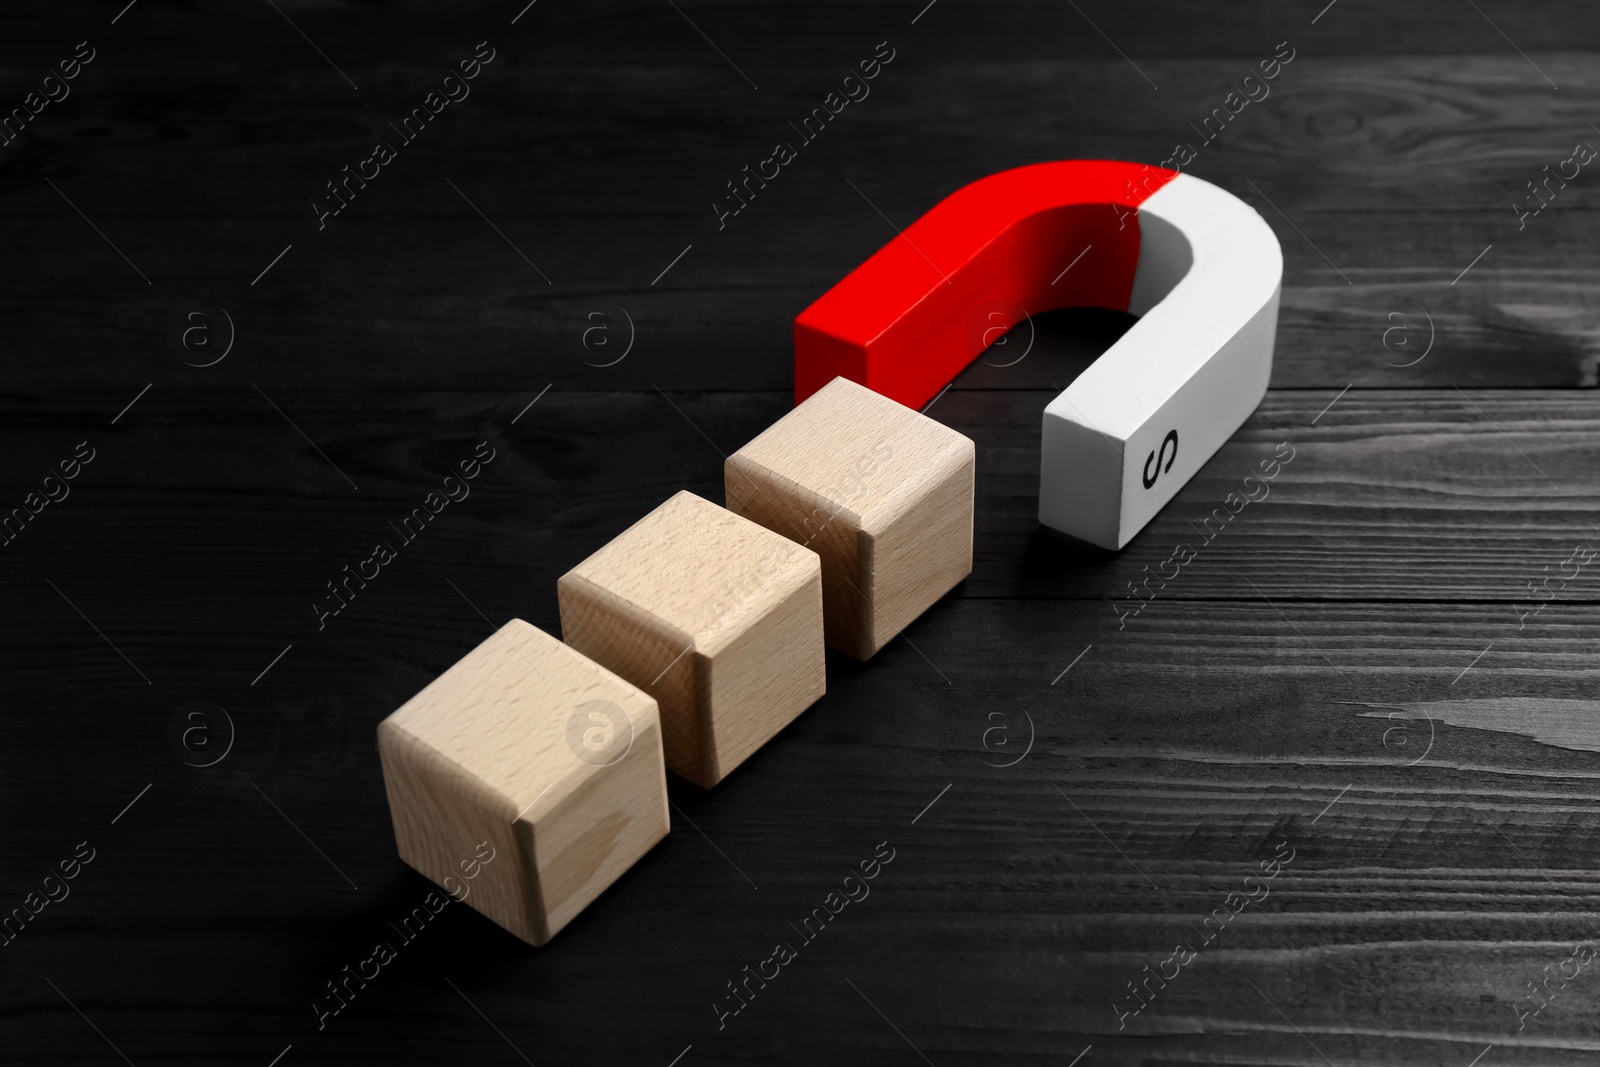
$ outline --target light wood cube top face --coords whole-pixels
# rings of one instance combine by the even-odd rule
[[[684,645],[705,656],[715,655],[759,622],[774,603],[784,600],[818,578],[818,557],[789,539],[686,491],[679,492],[574,568],[561,581],[583,580],[641,611],[656,622],[683,632]]]
[[[829,526],[841,522],[870,536],[885,530],[917,507],[932,487],[974,463],[975,447],[969,438],[842,376],[832,381],[730,457],[730,479],[753,476],[752,467],[759,468],[763,477],[790,483],[828,502],[834,511]],[[793,535],[804,544],[811,535],[798,529]]]
[[[532,625],[515,618],[446,671],[384,721],[380,729],[402,732],[468,773],[504,810],[505,819],[534,822],[581,788],[586,780],[607,771],[607,760],[621,759],[620,750],[609,748],[659,732],[657,705],[652,697]],[[609,734],[600,719],[615,719],[618,708],[629,721],[611,721]]]

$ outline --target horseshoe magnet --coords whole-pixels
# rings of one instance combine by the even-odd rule
[[[997,314],[1008,329],[1029,314],[1071,306],[1109,307],[1142,317],[1043,410],[1039,510],[1040,523],[1108,549],[1122,548],[1245,421],[1265,393],[1270,375],[1281,287],[1282,253],[1275,235],[1256,211],[1228,191],[1187,174],[1129,162],[1074,160],[1024,166],[979,179],[948,196],[814,302],[795,321],[796,403],[841,375],[915,409],[933,397],[993,340]]]

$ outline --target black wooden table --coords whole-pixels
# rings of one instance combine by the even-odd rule
[[[1579,144],[1600,145],[1600,18],[1580,2],[1022,3],[348,3],[116,0],[8,10],[0,82],[5,359],[2,507],[36,509],[6,532],[2,909],[38,908],[1,937],[0,1061],[31,1064],[736,1063],[1587,1063],[1599,1048],[1595,854],[1600,847],[1598,376],[1597,175],[1568,163]],[[791,407],[791,321],[802,308],[946,193],[993,170],[1056,157],[1168,159],[1181,141],[1195,149],[1189,170],[1254,204],[1280,236],[1286,261],[1273,389],[1247,424],[1122,553],[1074,548],[1035,524],[1039,411],[1129,320],[1093,311],[1039,315],[1026,359],[974,366],[928,412],[978,442],[976,565],[971,578],[864,666],[829,653],[828,694],[713,793],[673,782],[674,832],[544,950],[529,949],[466,908],[449,907],[410,941],[392,928],[431,888],[396,859],[375,748],[375,723],[511,616],[558,633],[556,577],[679,488],[721,501],[721,459]],[[482,441],[495,451],[484,475],[335,616],[310,605]],[[888,51],[877,77],[735,215],[727,192],[863,61]],[[1208,539],[1198,526],[1262,460],[1290,452],[1269,493]],[[794,929],[860,860],[894,858],[812,941]],[[335,1015],[314,1007],[380,941],[395,954]],[[1182,543],[1196,556],[1134,616],[1128,591]],[[797,957],[751,996],[729,991],[786,940]],[[1202,122],[1237,89],[1253,98],[1207,140]],[[1263,95],[1243,80],[1280,50],[1293,53]],[[443,78],[477,55],[476,76],[451,91]],[[458,96],[401,130],[435,90]]]

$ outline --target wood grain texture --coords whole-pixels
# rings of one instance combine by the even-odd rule
[[[1596,530],[1596,211],[1589,167],[1521,229],[1513,205],[1600,120],[1600,27],[1587,4],[1360,0],[1290,4],[817,3],[397,3],[390,6],[70,1],[5,16],[0,108],[11,108],[85,38],[99,55],[0,157],[0,303],[8,348],[0,411],[0,509],[16,505],[85,440],[97,456],[0,554],[6,602],[0,915],[20,905],[85,841],[96,857],[0,951],[0,1057],[9,1063],[266,1064],[600,1063],[1149,1064],[1589,1064],[1597,1044],[1587,966],[1519,1029],[1530,986],[1597,938],[1596,571],[1544,584]],[[381,720],[514,617],[557,633],[557,578],[681,488],[719,502],[725,457],[791,409],[792,317],[948,191],[998,168],[1079,155],[1158,161],[1284,40],[1298,55],[1189,168],[1260,210],[1283,244],[1286,267],[1272,389],[1255,415],[1135,541],[1114,556],[1066,547],[1036,527],[1037,425],[1044,405],[1127,328],[1127,318],[1069,311],[1037,317],[972,366],[926,414],[976,442],[974,572],[865,664],[827,652],[828,692],[711,792],[666,776],[674,831],[541,950],[452,903],[403,945],[393,930],[438,890],[396,858],[374,730]],[[483,39],[499,56],[360,198],[319,232],[310,199]],[[897,57],[755,202],[718,230],[715,199],[883,40]],[[496,458],[321,629],[311,604],[484,441]],[[1296,858],[1120,1030],[1116,1005],[1285,841]],[[238,333],[229,357],[205,369],[167,333],[192,298],[225,307]],[[1211,540],[1195,530],[1285,441],[1295,458]],[[879,850],[895,859],[811,941],[793,930]],[[370,958],[379,940],[399,954],[319,1028],[328,985]],[[799,954],[720,1027],[717,1006],[786,938]],[[1198,554],[1126,623],[1130,594],[1184,542]]]
[[[655,699],[529,624],[514,618],[380,723],[377,731],[387,796],[400,858],[457,898],[531,944],[543,945],[668,833],[661,732]]]
[[[358,96],[316,57],[276,51],[242,117],[233,69],[186,60],[184,106],[153,124],[147,100],[170,100],[170,67],[105,50],[55,116],[49,110],[7,154],[13,249],[1,307],[25,350],[58,350],[84,377],[133,382],[123,344],[198,388],[248,383],[256,372],[232,358],[202,377],[161,354],[176,303],[199,294],[228,307],[249,353],[299,352],[272,367],[285,386],[390,385],[424,388],[649,388],[661,364],[633,358],[607,368],[572,339],[590,311],[626,307],[645,353],[697,352],[670,365],[681,389],[789,389],[792,317],[895,234],[873,205],[902,227],[957,187],[995,169],[1069,156],[1160,161],[1249,71],[1287,37],[1302,53],[1200,153],[1190,170],[1256,206],[1281,239],[1287,266],[1273,385],[1341,389],[1354,376],[1373,386],[1592,387],[1600,346],[1590,248],[1596,237],[1595,195],[1584,174],[1524,227],[1514,210],[1532,180],[1594,133],[1583,116],[1600,113],[1600,84],[1579,52],[1538,57],[1561,90],[1555,93],[1470,6],[1445,5],[1416,18],[1472,39],[1474,61],[1425,53],[1431,36],[1398,37],[1413,18],[1342,1],[1315,27],[1260,28],[1251,14],[1207,13],[1207,31],[1228,42],[1222,53],[1151,58],[1155,93],[1068,8],[959,12],[950,23],[919,22],[910,41],[879,12],[822,9],[804,20],[816,47],[802,59],[762,49],[773,73],[754,98],[737,78],[686,62],[696,35],[673,11],[634,10],[622,31],[562,13],[514,45],[353,206],[321,231],[307,204],[342,167],[370,153],[374,132],[418,102],[442,63],[469,52],[474,13],[455,16],[455,51],[409,39],[380,46],[354,25],[356,54],[393,54]],[[720,230],[710,205],[833,86],[829,62],[849,67],[887,35],[902,54],[750,208]],[[48,187],[52,179],[156,282],[161,299]],[[28,360],[7,381],[34,392],[58,387],[55,365]],[[641,48],[629,35],[670,19],[684,49]],[[212,27],[244,51],[256,20],[220,13]],[[1104,11],[1090,15],[1115,38],[1113,15],[1147,37],[1146,20]],[[249,283],[289,243],[296,247],[256,286]],[[1488,244],[1495,247],[1457,286],[1450,284]],[[1007,40],[995,34],[1034,19],[1034,31]],[[1438,355],[1406,368],[1433,334]],[[445,180],[449,179],[501,229],[511,246]],[[654,285],[659,272],[690,243],[695,249]],[[609,59],[621,47],[641,53],[622,67]],[[975,38],[953,27],[983,23]]]
[[[826,691],[823,657],[823,613],[820,565],[816,552],[691,493],[681,490],[563,575],[557,583],[563,638],[567,644],[651,694],[660,705],[667,768],[703,788],[712,788]]]
[[[971,440],[842,376],[832,381],[727,458],[724,467],[728,509],[815,551],[820,559],[826,643],[862,661],[870,657],[972,571],[974,445]]]

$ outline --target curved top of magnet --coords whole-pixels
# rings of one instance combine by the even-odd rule
[[[980,179],[950,194],[813,303],[795,321],[796,402],[842,375],[915,409],[933,397],[993,340],[997,309],[1009,309],[1008,328],[1025,316],[1064,307],[1089,306],[1129,312],[1142,317],[1046,408],[1040,521],[1107,547],[1121,547],[1238,427],[1262,398],[1270,372],[1283,258],[1276,237],[1255,209],[1216,185],[1179,172],[1125,161],[1074,160],[1022,166]],[[1091,477],[1058,462],[1052,480],[1051,419],[1062,420],[1115,448],[1118,468]],[[1151,448],[1143,437],[1181,431],[1176,469],[1142,485],[1133,471]],[[1072,438],[1073,460],[1084,454],[1084,439]],[[1074,509],[1096,511],[1097,518],[1080,517]]]
[[[1018,167],[981,178],[951,193],[814,302],[795,320],[797,402],[841,374],[914,408],[926,402],[982,350],[981,337],[960,320],[974,310],[1011,302],[1030,314],[1067,307],[1101,307],[1146,316],[1090,369],[1102,375],[1135,348],[1143,335],[1160,332],[1162,344],[1198,328],[1210,334],[1241,325],[1281,281],[1282,257],[1275,235],[1250,205],[1210,183],[1179,172],[1137,163],[1101,160],[1068,160]],[[1182,302],[1152,319],[1151,315],[1169,295]]]

